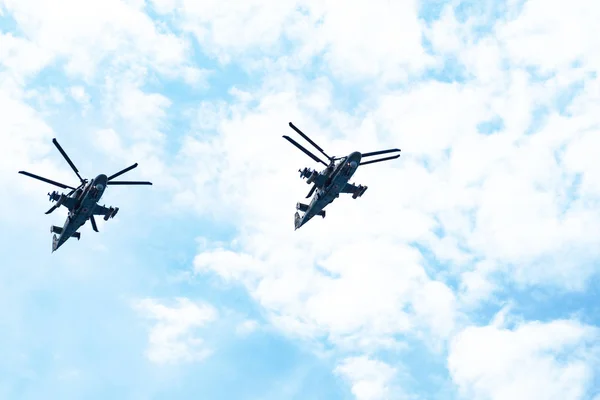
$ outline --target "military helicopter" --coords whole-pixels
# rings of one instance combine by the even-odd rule
[[[313,141],[301,131],[291,121],[288,125],[318,150],[329,160],[329,164],[324,162],[287,135],[282,136],[318,163],[324,164],[327,168],[320,172],[306,168],[299,170],[301,178],[307,178],[307,184],[315,183],[306,197],[310,198],[316,190],[316,193],[309,205],[298,202],[296,206],[295,221],[295,231],[316,215],[325,218],[326,212],[324,208],[338,197],[340,193],[351,193],[354,200],[364,194],[368,187],[361,185],[357,186],[348,182],[359,166],[390,160],[398,158],[400,154],[379,159],[361,162],[364,157],[400,152],[400,149],[391,149],[365,153],[355,152],[343,157],[330,157]],[[301,218],[298,211],[305,213]]]
[[[108,177],[102,173],[90,181],[81,177],[78,170],[62,148],[56,139],[52,139],[54,144],[74,171],[81,183],[78,187],[73,187],[24,171],[19,171],[19,173],[65,189],[72,189],[67,195],[54,191],[48,194],[49,200],[57,202],[44,214],[49,214],[61,206],[66,207],[69,211],[67,218],[63,227],[51,226],[51,233],[54,233],[53,237],[52,252],[55,251],[71,237],[79,239],[81,234],[77,230],[89,219],[94,231],[98,232],[94,215],[103,216],[105,221],[116,216],[119,211],[118,207],[107,207],[97,204],[108,185],[152,185],[152,182],[130,181],[113,181],[113,179],[137,167],[136,163]]]

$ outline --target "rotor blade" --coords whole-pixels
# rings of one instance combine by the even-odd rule
[[[64,189],[71,189],[75,190],[76,189],[72,187],[46,178],[33,174],[29,173],[25,171],[19,171],[18,173],[37,179],[56,186],[60,187]]]
[[[99,232],[98,230],[94,216],[95,215],[91,215],[90,217],[90,221],[93,229],[95,232]]]
[[[306,140],[310,143],[318,150],[328,159],[330,160],[333,158],[326,154],[320,146],[319,146],[306,135],[301,131],[291,122],[289,122],[289,126],[293,129]]]
[[[364,162],[362,162],[359,164],[360,166],[374,163],[384,161],[395,159],[400,157],[400,155],[395,155],[397,156],[388,157],[380,159]]]
[[[377,155],[390,153],[395,152],[399,152],[402,150],[398,149],[390,149],[388,150],[384,150],[372,152],[364,153],[363,152],[362,157],[365,157]]]
[[[143,181],[109,181],[108,180],[107,185],[152,185],[152,183],[151,182]]]
[[[107,178],[108,182],[109,181],[131,170],[137,167],[139,165],[136,163],[114,174]]]
[[[293,139],[286,135],[281,136],[291,143],[302,151],[307,155],[313,159],[314,161],[322,163],[327,166],[327,164],[312,153]]]
[[[57,206],[56,204],[50,208],[47,212],[45,212],[46,215],[51,213],[58,208],[58,204]]]
[[[306,197],[307,199],[311,197],[316,189],[317,187],[317,186],[315,183]]]
[[[54,137],[53,142],[59,151],[63,156],[77,175],[81,182],[84,182],[83,178],[79,175],[79,171],[78,170],[73,163],[66,153],[62,148],[56,139]]]
[[[284,135],[283,137],[294,145],[314,160],[314,161],[319,162],[325,165],[325,166],[329,166],[326,163],[317,157],[302,146],[288,136]]]

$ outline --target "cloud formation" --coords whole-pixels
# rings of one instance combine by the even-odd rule
[[[175,306],[171,307],[164,305],[153,299],[145,299],[137,301],[134,306],[142,315],[156,322],[149,334],[149,347],[147,351],[147,356],[150,361],[157,363],[189,362],[201,360],[210,355],[211,350],[204,347],[202,339],[196,336],[194,330],[218,318],[218,313],[212,306],[204,304],[196,304],[185,298],[178,298]]]

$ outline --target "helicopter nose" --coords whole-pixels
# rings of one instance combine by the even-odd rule
[[[103,174],[99,174],[94,180],[95,186],[97,190],[102,190],[106,187],[107,181],[107,176]]]
[[[348,160],[351,166],[354,168],[360,163],[362,156],[363,155],[359,152],[354,152],[349,155],[349,160]]]

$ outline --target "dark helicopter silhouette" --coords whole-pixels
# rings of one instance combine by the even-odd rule
[[[313,141],[290,122],[289,126],[305,139],[325,156],[329,160],[329,164],[324,162],[288,136],[284,135],[283,137],[301,150],[315,161],[323,164],[327,167],[321,172],[307,168],[299,170],[301,178],[307,178],[307,184],[315,183],[306,197],[310,198],[316,190],[316,193],[309,205],[298,202],[296,206],[295,221],[295,231],[316,215],[325,217],[326,213],[324,208],[338,197],[340,193],[350,193],[354,199],[362,196],[367,189],[367,186],[355,185],[348,182],[359,166],[399,158],[400,154],[379,159],[362,162],[360,161],[365,157],[402,151],[398,148],[365,153],[355,152],[343,157],[330,157]],[[298,211],[304,212],[302,218]]]
[[[53,238],[52,252],[55,251],[71,237],[80,238],[80,232],[76,231],[89,219],[94,231],[98,232],[94,215],[103,216],[105,221],[116,216],[119,208],[101,206],[98,203],[108,185],[152,185],[152,182],[130,181],[113,181],[113,179],[137,167],[136,163],[108,177],[102,173],[90,181],[81,177],[78,170],[59,144],[57,140],[53,139],[54,144],[74,171],[81,183],[78,187],[73,187],[24,171],[19,171],[19,173],[65,189],[72,189],[68,194],[59,194],[56,190],[48,194],[50,201],[56,201],[55,205],[50,208],[45,214],[49,214],[61,206],[66,207],[69,211],[67,218],[63,227],[51,226],[51,233],[54,233]]]

